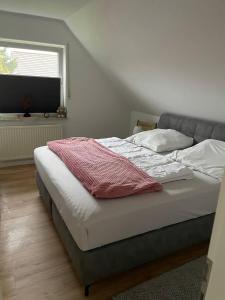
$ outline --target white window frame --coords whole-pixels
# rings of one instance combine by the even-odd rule
[[[67,83],[68,83],[68,68],[67,61],[68,45],[62,45],[54,44],[42,43],[29,41],[19,40],[1,38],[0,36],[0,47],[7,47],[14,48],[27,49],[45,51],[49,51],[58,53],[59,65],[59,76],[61,79],[61,90],[60,105],[66,107],[67,101],[67,100],[70,96],[69,87]]]

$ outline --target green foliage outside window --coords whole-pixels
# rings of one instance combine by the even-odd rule
[[[9,56],[11,55],[7,54],[6,49],[4,48],[0,48],[0,74],[12,74],[15,69],[16,69],[17,65],[16,59]]]

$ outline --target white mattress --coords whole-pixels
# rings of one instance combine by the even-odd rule
[[[58,210],[80,249],[84,251],[92,249],[114,242],[140,234],[180,222],[205,215],[215,212],[216,208],[219,188],[219,181],[213,178],[198,172],[194,172],[194,179],[177,181],[163,184],[163,191],[161,192],[130,196],[125,198],[108,200],[95,200],[89,193],[72,174],[58,157],[46,147],[36,148],[34,155],[37,169],[51,196],[53,198]]]

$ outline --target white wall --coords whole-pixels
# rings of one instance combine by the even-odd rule
[[[205,300],[213,300],[211,299],[220,300],[224,300],[225,296],[225,286],[224,282],[225,274],[225,261],[224,257],[225,249],[225,217],[224,219],[225,211],[225,176],[223,182],[221,186],[220,194],[218,203],[216,213],[210,245],[208,255],[209,259],[213,262],[206,293]]]
[[[66,20],[68,25],[81,42],[96,60],[112,77],[121,89],[127,92],[128,100],[132,105],[132,109],[158,115],[166,111],[173,112],[221,121],[225,121],[225,30],[225,1],[221,0],[117,0],[93,0]]]
[[[113,136],[127,136],[129,129],[129,125],[130,111],[128,105],[123,102],[123,98],[118,91],[116,91],[109,80],[88,53],[70,31],[63,21],[59,21],[51,19],[28,16],[26,15],[12,14],[4,12],[0,12],[0,37],[4,38],[28,40],[40,42],[59,44],[64,44],[69,43],[69,58],[70,72],[71,98],[68,102],[68,120],[64,122],[65,126],[65,132],[66,136],[90,136],[94,137]]]

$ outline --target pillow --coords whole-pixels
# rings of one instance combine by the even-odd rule
[[[135,145],[143,146],[152,150],[156,152],[163,152],[175,150],[185,148],[193,145],[193,138],[186,136],[183,134],[175,130],[171,129],[156,129],[152,130],[146,131],[139,133],[138,133],[126,139],[128,141],[137,144]]]
[[[211,139],[207,139],[194,146],[187,149],[175,151],[167,156],[168,157],[185,165],[192,168],[194,170],[196,170],[215,178],[222,179],[224,174],[225,162],[225,142],[217,140]]]

